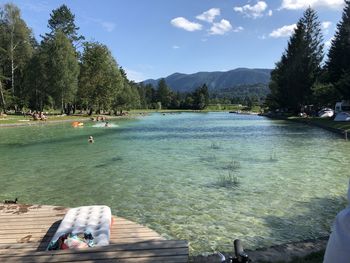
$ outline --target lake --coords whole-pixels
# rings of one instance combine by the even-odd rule
[[[329,233],[331,224],[337,212],[344,208],[349,176],[350,150],[349,144],[339,137],[325,130],[286,121],[272,120],[258,116],[221,113],[195,113],[155,114],[132,120],[111,121],[112,127],[107,128],[100,124],[88,122],[81,128],[73,128],[69,123],[0,129],[0,199],[13,199],[18,196],[20,203],[56,205],[71,207],[96,204],[104,204],[111,207],[113,214],[118,215],[148,226],[168,238],[189,240],[192,255],[217,250],[226,251],[231,250],[232,239],[240,238],[248,249],[325,236]],[[90,145],[87,138],[92,134],[96,143]]]

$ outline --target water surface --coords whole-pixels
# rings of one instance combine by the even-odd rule
[[[71,207],[95,204],[105,204],[111,207],[113,213],[149,226],[167,238],[186,239],[190,242],[191,252],[195,254],[217,250],[230,250],[233,238],[241,238],[246,247],[253,248],[323,236],[329,233],[331,223],[336,213],[343,208],[349,176],[350,149],[349,143],[327,131],[299,124],[282,121],[270,120],[262,117],[238,115],[226,113],[184,113],[180,114],[155,114],[136,120],[112,122],[112,127],[105,127],[92,122],[86,123],[83,128],[72,128],[69,123],[42,126],[7,128],[0,129],[0,199],[19,197],[20,202],[37,204],[60,205]],[[223,186],[222,179],[231,174],[238,180],[238,184]],[[87,141],[89,135],[94,136],[95,143],[90,145]]]

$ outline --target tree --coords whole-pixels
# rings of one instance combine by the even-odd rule
[[[343,12],[341,21],[337,25],[337,29],[333,40],[332,40],[328,55],[328,59],[326,63],[326,67],[329,76],[329,80],[334,86],[340,94],[343,99],[350,99],[350,63],[349,65],[350,57],[350,0],[345,0],[345,6]]]
[[[89,109],[91,115],[94,109],[98,112],[102,110],[108,110],[116,106],[116,98],[122,87],[123,82],[123,78],[120,71],[119,71],[117,63],[106,46],[97,42],[86,42],[84,45],[84,50],[81,58],[78,95],[80,105],[84,108]]]
[[[26,98],[29,108],[34,109],[38,111],[43,111],[44,107],[48,106],[51,107],[55,106],[49,104],[51,96],[48,83],[49,81],[48,77],[49,77],[49,53],[41,46],[36,49],[34,54],[30,61],[27,64],[25,71],[25,78],[24,82]]]
[[[315,11],[309,7],[304,13],[302,18],[298,22],[295,31],[289,40],[287,48],[271,74],[271,81],[269,86],[271,90],[271,95],[267,98],[267,102],[273,107],[287,108],[294,112],[299,112],[302,107],[309,104],[312,100],[312,88],[314,84],[318,79],[321,73],[321,64],[323,57],[323,49],[321,27]]]
[[[208,88],[206,84],[203,84],[203,85],[195,90],[192,95],[193,101],[193,108],[196,109],[201,110],[205,108],[209,103],[209,95]]]
[[[74,102],[75,97],[78,85],[78,81],[79,67],[75,51],[70,41],[63,32],[57,31],[52,39],[45,40],[48,42],[43,43],[43,49],[48,53],[47,72],[49,88],[49,92],[55,101],[56,105],[61,105],[61,111],[70,114],[70,107]]]
[[[171,101],[171,96],[170,98],[171,92],[171,91],[167,85],[166,82],[164,78],[161,78],[158,83],[157,94],[157,98],[158,102],[160,102],[162,106],[162,108],[167,108],[169,105]]]
[[[3,58],[1,62],[2,72],[2,79],[6,79],[8,84],[6,88],[10,89],[15,108],[23,106],[23,101],[21,101],[23,91],[22,87],[23,73],[26,64],[32,55],[33,49],[33,38],[31,30],[27,27],[26,23],[22,20],[19,8],[12,4],[5,4],[3,8],[0,11],[0,29],[1,33],[0,48],[0,53]],[[4,94],[2,95],[3,105],[5,102]],[[2,90],[1,94],[5,93]]]
[[[48,22],[48,27],[51,31],[52,32],[46,34],[46,38],[53,38],[55,34],[59,31],[60,31],[73,43],[78,44],[76,43],[80,41],[85,39],[84,38],[81,34],[80,37],[77,32],[80,28],[75,25],[75,16],[68,7],[64,4],[58,8],[52,11],[51,15],[50,13],[50,18]]]

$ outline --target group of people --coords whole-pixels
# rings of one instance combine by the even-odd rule
[[[106,117],[104,116],[97,116],[96,118],[92,117],[91,120],[94,121],[106,121]]]
[[[34,111],[33,113],[29,113],[29,115],[31,115],[35,121],[38,120],[43,120],[43,121],[47,120],[47,116],[46,115],[45,116],[43,112],[39,111],[40,112]]]

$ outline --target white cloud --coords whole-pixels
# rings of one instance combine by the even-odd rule
[[[220,9],[218,8],[212,8],[208,10],[197,16],[196,17],[197,19],[211,23],[214,21],[215,17],[220,15]]]
[[[202,25],[198,23],[188,21],[186,18],[182,17],[178,17],[171,20],[171,24],[176,27],[183,29],[190,32],[200,30],[202,29]]]
[[[332,22],[330,21],[325,21],[321,23],[322,28],[324,29],[328,29],[332,24]]]
[[[217,23],[213,23],[213,24],[209,31],[209,34],[214,35],[223,35],[228,32],[232,29],[232,26],[228,20],[222,19],[221,21]]]
[[[105,31],[110,32],[111,32],[115,29],[116,25],[115,23],[107,21],[103,21],[103,20],[92,17],[86,16],[81,16],[81,19],[85,22],[89,24],[94,23],[92,24],[96,24],[102,27]]]
[[[241,7],[234,7],[234,11],[241,13],[248,17],[257,18],[263,16],[263,12],[266,10],[267,6],[266,2],[262,1],[258,1],[255,5],[252,5],[248,4]]]
[[[271,10],[268,11],[268,16],[272,16],[273,15],[273,11]]]
[[[179,49],[180,47],[176,45],[173,45],[172,48],[175,49]]]
[[[292,9],[290,10],[305,9],[309,7],[309,6],[313,8],[320,7],[325,7],[333,9],[339,9],[343,8],[344,0],[283,0],[282,2],[281,9]]]
[[[235,28],[234,27],[233,32],[240,32],[244,30],[245,29],[241,26],[239,26]]]
[[[324,31],[324,34],[328,34],[329,33],[329,29],[332,24],[333,23],[329,21],[325,21],[321,23],[321,26]]]
[[[26,2],[23,4],[23,8],[28,9],[35,12],[50,12],[52,9],[47,1],[35,1],[37,2],[29,3],[31,2]]]
[[[136,82],[140,82],[146,79],[147,79],[144,75],[143,73],[133,70],[124,68],[125,71],[129,80],[132,80]]]
[[[101,21],[103,22],[100,22],[102,27],[108,32],[112,32],[114,29],[116,25],[115,23],[105,21]]]
[[[287,37],[291,35],[294,31],[296,27],[296,24],[291,24],[293,25],[286,25],[280,28],[273,30],[274,31],[270,33],[269,36],[274,38]]]

